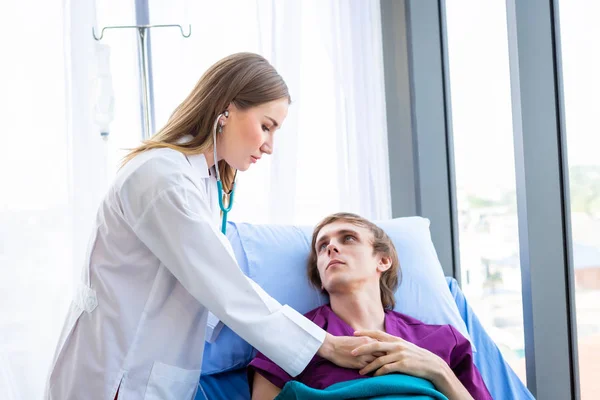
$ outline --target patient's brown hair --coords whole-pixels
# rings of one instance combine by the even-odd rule
[[[308,276],[310,281],[316,288],[320,289],[322,285],[317,266],[317,255],[315,247],[318,234],[322,228],[335,222],[346,222],[356,226],[368,229],[373,235],[372,242],[374,254],[379,254],[390,258],[392,264],[390,268],[382,273],[380,280],[380,289],[381,299],[384,309],[393,309],[395,305],[394,293],[398,285],[401,278],[401,273],[397,253],[394,245],[389,237],[383,230],[373,223],[355,214],[349,213],[336,213],[325,218],[315,227],[312,237],[311,250],[308,262]]]

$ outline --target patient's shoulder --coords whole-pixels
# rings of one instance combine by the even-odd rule
[[[408,325],[421,326],[430,326],[434,327],[439,325],[433,325],[427,324],[417,319],[405,314],[395,311],[386,311],[386,317],[391,319],[394,321]]]
[[[436,325],[428,324],[422,321],[405,314],[395,311],[385,311],[386,317],[397,323],[409,326],[415,327],[419,327],[425,329],[435,329],[439,328],[444,325]]]
[[[428,350],[441,357],[444,361],[450,365],[453,350],[457,344],[457,331],[450,325],[438,325],[428,324],[404,314],[396,312],[386,312],[386,332],[392,335],[399,337],[420,347]]]
[[[310,320],[318,326],[324,329],[327,325],[327,322],[331,313],[333,312],[328,304],[321,306],[316,308],[304,314],[305,317]]]
[[[416,337],[420,337],[434,333],[445,336],[449,338],[454,338],[454,334],[450,325],[439,325],[429,324],[402,313],[394,311],[386,311],[386,329],[392,330],[398,333],[413,333]],[[392,331],[387,333],[395,334]]]

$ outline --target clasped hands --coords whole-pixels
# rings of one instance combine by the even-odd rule
[[[401,373],[426,379],[434,382],[439,375],[449,368],[443,360],[433,353],[403,339],[381,331],[362,330],[354,332],[354,337],[336,337],[335,344],[336,348],[334,352],[337,356],[334,362],[339,365],[348,368],[359,369],[361,375],[372,374],[378,376],[391,373]]]

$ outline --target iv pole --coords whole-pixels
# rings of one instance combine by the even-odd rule
[[[101,32],[98,38],[93,27],[92,31],[94,39],[98,41],[102,40],[105,30],[114,29],[129,29],[134,28],[138,30],[139,55],[141,62],[140,67],[142,79],[143,116],[143,131],[142,140],[146,140],[150,138],[150,124],[151,120],[150,113],[150,94],[149,89],[150,85],[148,73],[149,64],[147,48],[146,34],[148,29],[153,28],[174,27],[178,27],[181,33],[184,38],[189,38],[191,34],[191,25],[188,26],[188,34],[184,33],[182,25],[172,24],[166,25],[144,25],[122,26],[109,26],[102,28]]]

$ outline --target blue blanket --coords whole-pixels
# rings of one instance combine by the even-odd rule
[[[431,382],[423,379],[401,374],[390,374],[376,377],[360,379],[337,383],[322,390],[311,388],[297,381],[291,381],[286,384],[281,392],[274,400],[324,399],[322,400],[333,399],[337,400],[346,399],[398,399],[429,400],[448,400],[447,397],[435,389]]]

